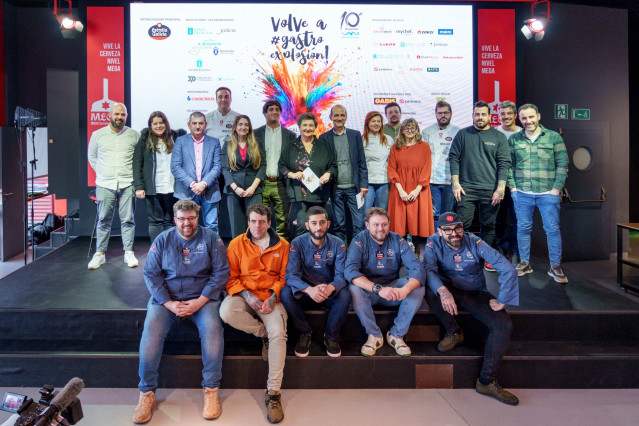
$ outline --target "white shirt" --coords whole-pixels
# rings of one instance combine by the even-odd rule
[[[158,152],[155,153],[156,160],[155,181],[155,189],[157,194],[168,194],[174,192],[175,182],[174,177],[170,170],[171,160],[171,153],[166,153],[166,146],[163,141],[158,140],[157,144],[158,148]]]
[[[239,114],[231,109],[225,116],[217,109],[206,114],[205,117],[207,124],[206,135],[219,139],[221,147],[231,138],[232,128],[235,119]]]
[[[387,146],[385,147],[381,144],[380,137],[381,136],[369,134],[368,136],[369,142],[367,147],[364,140],[364,150],[368,172],[368,182],[371,184],[384,184],[389,182],[388,175],[388,157],[394,142],[393,138],[386,134]]]
[[[460,129],[453,124],[449,124],[446,129],[440,129],[439,125],[436,123],[423,130],[422,135],[423,140],[427,142],[431,149],[431,176],[430,183],[440,185],[450,185],[451,181],[450,164],[448,158],[451,145],[455,136]]]
[[[266,162],[266,176],[271,177],[278,177],[278,166],[282,145],[282,129],[281,125],[274,129],[268,126],[265,126],[265,140]]]
[[[107,189],[116,190],[128,187],[133,183],[132,161],[135,148],[140,136],[138,132],[126,126],[118,133],[114,132],[109,125],[93,132],[91,136],[88,148],[88,159],[91,166],[94,170],[96,174],[96,185],[100,186]]]
[[[512,135],[521,131],[522,129],[521,127],[517,126],[516,125],[516,130],[512,131],[505,130],[502,126],[497,126],[496,129],[505,135],[507,139]]]

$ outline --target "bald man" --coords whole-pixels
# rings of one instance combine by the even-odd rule
[[[121,234],[124,251],[124,261],[131,268],[139,266],[133,250],[133,243],[135,231],[134,215],[135,211],[135,191],[133,185],[132,160],[135,147],[140,137],[138,133],[125,125],[128,115],[126,106],[121,103],[113,103],[109,112],[110,124],[92,133],[88,148],[88,160],[96,175],[96,191],[98,215],[96,252],[88,265],[88,269],[97,269],[106,262],[105,254],[108,244],[116,201],[118,199],[118,209],[121,225]]]

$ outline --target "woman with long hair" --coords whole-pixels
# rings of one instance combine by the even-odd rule
[[[173,206],[177,199],[173,196],[175,180],[171,172],[171,153],[173,149],[175,139],[187,132],[181,129],[177,132],[172,130],[165,114],[160,111],[153,111],[148,120],[148,127],[142,131],[134,152],[133,161],[133,169],[134,187],[136,191],[136,197],[145,200],[147,210],[149,235],[152,241],[163,231],[174,226],[173,217]]]
[[[389,190],[388,167],[388,157],[394,141],[392,137],[383,133],[383,118],[380,112],[376,111],[372,111],[366,114],[362,136],[364,144],[364,150],[368,172],[368,192],[365,196],[364,203],[364,212],[373,207],[378,207],[388,210]]]
[[[326,143],[316,137],[315,133],[318,122],[316,117],[311,113],[303,113],[298,116],[297,122],[300,132],[300,136],[292,142],[282,147],[279,165],[279,173],[285,178],[287,198],[291,204],[289,220],[289,228],[291,235],[291,239],[306,232],[305,223],[307,209],[315,205],[324,207],[330,196],[330,185],[326,184],[337,175],[337,167],[334,154]],[[311,192],[304,183],[304,171],[309,167],[319,179],[319,187]]]
[[[234,122],[230,138],[223,146],[221,155],[222,169],[225,184],[224,191],[228,195],[227,202],[231,228],[233,238],[247,230],[247,222],[246,211],[250,205],[262,203],[263,184],[266,174],[266,167],[265,154],[261,149],[254,134],[252,125],[249,117],[245,115],[238,115]]]
[[[429,145],[422,140],[418,123],[415,119],[410,118],[403,121],[400,128],[400,132],[389,155],[388,164],[388,175],[392,184],[389,200],[390,230],[403,236],[411,235],[416,249],[423,254],[424,245],[427,237],[434,233],[432,209],[432,201],[430,192],[431,158],[431,151]]]

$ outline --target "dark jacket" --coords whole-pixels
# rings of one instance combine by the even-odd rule
[[[298,154],[305,150],[302,142],[301,137],[297,137],[293,142],[282,147],[281,156],[279,162],[279,172],[281,177],[285,179],[287,199],[292,202],[298,201],[317,202],[324,202],[328,201],[330,194],[330,183],[321,186],[314,192],[307,191],[306,198],[302,192],[303,185],[301,181],[287,178],[289,172],[293,173],[305,170],[307,166],[320,178],[324,173],[329,172],[331,176],[331,180],[334,179],[337,173],[337,167],[333,153],[324,141],[315,138],[309,165],[300,164],[298,160]]]
[[[296,134],[292,131],[288,129],[281,125],[282,139],[282,150],[288,145],[296,139]],[[265,141],[265,133],[266,125],[264,125],[254,130],[254,134],[263,152],[266,152]],[[266,156],[263,158],[265,159],[264,164],[266,164]],[[281,174],[279,177],[282,178]]]
[[[349,145],[349,154],[355,188],[359,191],[360,188],[368,188],[368,173],[362,137],[360,133],[354,130],[346,128],[345,131]],[[327,143],[333,154],[336,158],[336,152],[334,138],[334,131],[331,129],[321,135],[319,139],[323,140]],[[332,183],[332,194],[337,187],[337,178]]]
[[[152,149],[150,150],[146,148],[146,143],[149,133],[148,128],[142,130],[140,138],[135,148],[132,164],[133,170],[133,183],[135,190],[144,190],[147,195],[156,195],[155,188],[156,155],[156,151]],[[172,136],[174,143],[178,136],[186,134],[185,130],[180,129],[176,131],[172,131]]]
[[[223,144],[221,155],[222,171],[224,178],[224,185],[223,192],[229,194],[234,192],[230,186],[233,182],[241,188],[245,189],[252,185],[256,177],[261,180],[260,184],[253,194],[258,194],[263,192],[266,166],[266,162],[265,153],[261,146],[258,145],[261,157],[260,165],[258,169],[254,169],[252,163],[252,159],[248,150],[248,144],[247,146],[246,161],[242,161],[239,148],[236,148],[236,161],[238,168],[237,170],[232,170],[229,164],[229,160],[227,152],[228,141]]]

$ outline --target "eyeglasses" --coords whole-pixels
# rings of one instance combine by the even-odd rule
[[[408,132],[417,132],[417,128],[415,127],[407,127],[403,129],[403,131]]]
[[[439,116],[444,116],[451,115],[451,112],[437,112],[436,114]]]
[[[450,235],[454,232],[453,231],[458,234],[462,232],[463,230],[463,226],[462,224],[458,224],[456,227],[452,228],[444,228],[440,227],[439,229],[443,231],[446,236]]]
[[[187,217],[176,217],[175,219],[179,222],[184,222],[188,221],[189,222],[196,221],[198,218],[198,216],[191,216]]]

